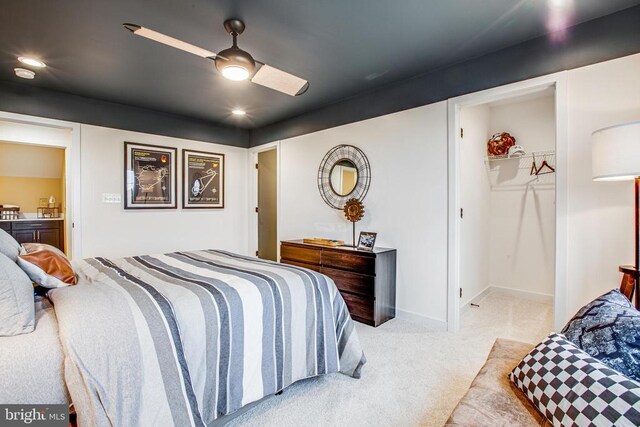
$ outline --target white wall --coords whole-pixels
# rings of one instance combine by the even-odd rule
[[[634,254],[634,199],[632,182],[593,182],[591,176],[591,132],[603,127],[633,121],[640,120],[640,54],[635,55],[569,71],[569,129],[568,224],[568,317],[584,304],[598,295],[618,286],[621,278],[618,268],[620,264],[633,264]]]
[[[351,226],[342,213],[327,206],[320,197],[317,186],[317,173],[320,162],[328,150],[339,144],[352,144],[363,150],[371,164],[372,178],[369,192],[364,202],[366,212],[363,220],[357,223],[357,230],[378,232],[377,246],[394,248],[398,249],[397,270],[397,302],[398,316],[420,319],[441,328],[446,320],[447,224],[447,135],[446,102],[434,104],[281,141],[280,148],[281,174],[280,192],[281,196],[279,240],[308,237],[324,237],[351,241]]]
[[[490,241],[489,245],[491,276],[490,281],[492,286],[519,290],[528,293],[541,294],[551,299],[554,293],[555,251],[555,199],[554,174],[546,175],[542,185],[534,184],[526,186],[508,186],[514,182],[521,182],[521,175],[529,180],[529,167],[532,160],[523,161],[514,160],[498,161],[496,167],[527,167],[520,170],[514,181],[507,180],[492,187],[490,198]],[[490,109],[490,134],[507,131],[514,136],[527,152],[550,150],[555,150],[555,110],[553,94],[547,96],[494,105]]]
[[[87,125],[81,125],[82,196],[82,257],[100,256],[113,257],[209,248],[224,249],[243,254],[248,253],[248,200],[247,195],[248,153],[246,149]],[[102,193],[120,193],[124,199],[123,189],[124,141],[175,147],[180,151],[178,158],[178,210],[123,210],[123,204],[102,204]],[[216,210],[181,210],[182,148],[225,153],[225,208]]]
[[[0,140],[11,142],[16,142],[41,145],[66,147],[69,146],[71,138],[71,129],[56,128],[49,126],[37,125],[0,120]]]
[[[490,269],[491,265],[489,245],[491,236],[490,229],[490,222],[491,216],[490,203],[491,197],[489,180],[483,159],[486,155],[486,143],[489,137],[490,129],[490,108],[486,105],[464,108],[460,112],[460,125],[464,130],[464,136],[460,145],[460,202],[465,215],[460,223],[461,242],[460,253],[460,286],[463,290],[463,296],[460,301],[461,307],[467,304],[486,289],[490,284]]]

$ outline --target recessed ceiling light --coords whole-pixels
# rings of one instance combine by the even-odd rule
[[[24,57],[23,56],[16,58],[22,63],[31,66],[39,68],[42,68],[47,67],[45,63],[37,59],[29,57]]]
[[[35,72],[32,71],[27,69],[21,68],[15,68],[14,71],[16,75],[17,76],[24,79],[34,79],[35,77]]]
[[[246,111],[239,109],[234,109],[233,111],[232,109],[232,114],[236,115],[237,116],[242,116],[246,115]]]

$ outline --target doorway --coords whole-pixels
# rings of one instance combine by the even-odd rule
[[[66,210],[66,193],[65,148],[31,144],[9,142],[0,140],[0,221],[4,221],[0,225],[5,231],[10,232],[19,243],[44,243],[55,247],[69,254],[68,246],[65,241],[65,227],[64,214]],[[29,220],[37,222],[37,228],[27,226]]]
[[[273,261],[277,261],[278,257],[277,222],[277,202],[278,198],[277,193],[277,172],[278,168],[277,149],[273,149],[259,152],[257,156],[257,212],[258,234],[258,249],[257,254],[259,258]]]
[[[449,127],[448,150],[449,176],[447,322],[449,331],[458,332],[461,326],[461,314],[472,309],[478,300],[494,290],[511,292],[491,282],[500,280],[497,274],[491,275],[492,264],[499,274],[520,269],[523,260],[537,265],[537,272],[543,272],[552,289],[542,287],[527,293],[515,291],[511,295],[528,297],[520,306],[527,306],[529,300],[549,301],[553,328],[558,329],[566,319],[567,298],[566,293],[567,181],[567,90],[566,73],[562,72],[454,98],[448,100],[448,119]],[[504,112],[515,110],[515,104],[543,98],[549,95],[548,102],[553,108],[551,115],[552,128],[544,139],[552,141],[549,147],[541,147],[518,129],[513,132],[524,135],[516,144],[530,146],[524,150],[529,154],[514,166],[495,166],[493,160],[487,158],[487,142],[493,131],[486,111],[502,105]],[[474,192],[465,194],[463,164],[464,146],[471,138],[468,125],[463,129],[464,115],[476,107],[475,122],[480,123],[484,107],[485,128],[478,127],[483,140],[476,147],[483,158],[473,166],[485,176],[475,175],[487,186],[484,193]],[[527,250],[519,248],[515,242],[525,240],[525,234],[542,227],[545,238],[537,237],[547,262],[534,261],[534,257],[527,258]],[[555,167],[552,176],[541,177],[536,185],[526,185],[525,179],[518,183],[512,179],[530,177],[532,163],[539,167],[545,159]],[[495,209],[490,202],[492,194],[498,199],[506,197],[508,193],[497,188],[491,189],[491,181],[506,187],[513,183],[511,198],[516,190],[520,191],[518,203]],[[512,230],[506,234],[512,242],[503,247],[502,258],[492,253],[491,244],[485,246],[482,241],[501,240],[503,230]],[[479,264],[487,267],[483,273],[483,280],[477,280],[476,287],[470,280],[469,269],[478,268]],[[469,242],[468,233],[476,233],[480,242]],[[508,131],[504,121],[495,132]],[[522,285],[511,275],[511,285]],[[505,227],[500,221],[513,222]],[[542,282],[533,275],[532,281]],[[468,175],[474,170],[465,168]],[[517,317],[518,313],[512,312],[511,317]],[[513,257],[505,260],[507,254]],[[483,247],[469,248],[474,245]]]
[[[10,168],[2,168],[8,176],[3,180],[8,184],[2,192],[5,203],[20,206],[20,212],[17,217],[21,220],[38,219],[38,213],[46,220],[54,220],[38,231],[23,234],[24,223],[15,231],[28,240],[34,238],[38,241],[62,248],[71,259],[80,259],[82,255],[81,243],[80,166],[80,125],[75,123],[5,112],[0,112],[0,141],[4,141],[4,147],[11,150],[6,152],[6,158],[16,161],[18,172],[7,173]],[[31,190],[20,192],[10,191],[19,180],[21,188]],[[27,165],[35,168],[29,172]],[[52,217],[59,215],[58,219]]]
[[[546,336],[553,329],[553,300],[555,285],[555,174],[557,167],[555,153],[556,135],[554,87],[550,87],[534,92],[461,108],[460,114],[461,137],[460,150],[460,293],[461,329],[465,332],[480,329],[523,341],[534,342]]]

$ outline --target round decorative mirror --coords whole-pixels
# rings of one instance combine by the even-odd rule
[[[318,172],[318,187],[323,200],[331,207],[337,209],[342,209],[347,200],[354,198],[362,201],[368,192],[370,181],[370,166],[368,160],[362,151],[356,147],[349,145],[340,145],[333,148],[326,154],[321,163]]]
[[[341,196],[347,196],[355,190],[358,176],[358,171],[352,161],[348,159],[343,159],[334,164],[330,173],[330,185],[333,192]]]

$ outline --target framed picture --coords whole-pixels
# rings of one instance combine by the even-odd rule
[[[372,232],[366,232],[362,231],[364,232],[360,232],[357,249],[362,250],[373,251],[377,234]]]
[[[173,209],[177,208],[176,192],[177,188],[176,178],[177,152],[175,148],[125,142],[125,209]]]
[[[182,185],[183,201],[183,208],[188,209],[199,208],[203,209],[224,208],[224,177],[225,167],[223,154],[203,152],[185,149],[183,149],[183,181]]]

